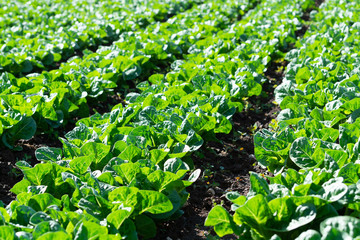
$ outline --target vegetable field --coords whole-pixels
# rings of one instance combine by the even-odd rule
[[[78,0],[71,1],[50,0],[3,0],[0,7],[0,240],[103,239],[209,239],[254,239],[289,240],[360,239],[360,2],[348,0]]]

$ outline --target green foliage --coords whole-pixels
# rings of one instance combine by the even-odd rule
[[[42,0],[26,2],[19,0],[17,1],[3,1],[0,6],[0,14],[4,19],[0,25],[1,32],[0,51],[0,72],[5,71],[17,75],[27,74],[35,71],[52,69],[58,63],[64,61],[86,49],[92,49],[101,45],[105,45],[119,39],[120,34],[125,31],[131,31],[135,29],[142,29],[159,21],[164,21],[173,15],[190,8],[201,1],[141,1],[142,8],[138,8],[138,2],[106,1],[88,1],[78,0],[69,2],[57,0],[53,1]],[[131,70],[127,70],[131,76]]]
[[[9,88],[4,87],[1,111],[8,112],[20,119],[24,116],[33,118],[41,130],[62,126],[72,116],[86,115],[87,100],[100,98],[117,87],[128,88],[127,84],[137,84],[138,91],[126,95],[126,105],[115,105],[111,112],[79,119],[74,129],[61,138],[62,148],[43,147],[36,150],[36,156],[40,163],[33,166],[25,162],[17,162],[25,178],[10,189],[18,198],[9,204],[4,211],[2,224],[10,227],[9,234],[18,235],[25,231],[24,238],[49,239],[126,239],[151,238],[156,235],[156,223],[182,216],[181,208],[190,196],[185,189],[200,177],[200,170],[191,169],[187,157],[200,148],[208,136],[212,136],[216,133],[230,133],[232,126],[230,120],[236,109],[242,110],[242,98],[252,95],[260,94],[262,78],[256,75],[256,68],[246,69],[235,76],[231,72],[239,65],[231,66],[222,60],[207,58],[211,61],[205,66],[198,65],[188,49],[200,40],[208,39],[209,48],[212,44],[211,39],[254,5],[258,1],[229,1],[217,0],[200,4],[187,11],[180,7],[168,21],[151,23],[144,29],[133,28],[118,34],[119,40],[108,46],[100,47],[96,53],[87,52],[82,59],[78,57],[70,59],[57,70],[17,78],[9,73],[3,73],[2,77],[9,82]],[[165,75],[156,73],[164,66],[168,66],[169,73]],[[231,100],[227,88],[235,88],[231,92],[237,93]],[[189,55],[188,63],[175,61]],[[165,8],[188,3],[172,2],[170,6],[160,7]],[[209,70],[218,65],[218,70],[212,74]],[[5,128],[3,135],[8,136],[5,131],[12,131],[10,126]],[[221,54],[234,49],[221,49]],[[243,64],[235,55],[236,63]],[[139,82],[149,77],[149,82]],[[50,62],[51,56],[43,56]],[[14,137],[12,144],[20,137]],[[128,18],[130,24],[134,19]]]
[[[8,147],[12,148],[17,140],[29,138],[35,134],[35,129],[39,132],[48,131],[66,125],[69,119],[76,117],[87,117],[89,113],[90,101],[98,101],[108,94],[112,94],[115,88],[120,88],[125,92],[133,84],[147,79],[154,73],[168,71],[171,63],[188,54],[188,49],[201,39],[211,39],[220,31],[235,21],[237,17],[253,6],[253,1],[227,1],[224,6],[224,0],[216,0],[197,5],[190,9],[198,1],[169,1],[167,5],[147,0],[141,11],[129,10],[138,8],[136,4],[129,4],[128,8],[120,3],[113,3],[109,9],[107,1],[101,1],[96,7],[96,11],[119,11],[122,20],[108,25],[117,28],[110,32],[116,32],[115,42],[109,46],[100,46],[95,53],[89,51],[82,58],[76,57],[71,58],[60,66],[58,70],[45,71],[40,74],[35,73],[16,78],[11,71],[5,70],[0,76],[0,86],[1,94],[0,114],[2,143]],[[187,86],[183,91],[171,85],[166,94],[169,99],[165,100],[160,96],[153,97],[164,87],[164,82],[156,82],[162,86],[156,89],[150,88],[148,82],[141,82],[137,87],[144,92],[140,99],[136,93],[128,94],[128,102],[133,103],[135,99],[144,100],[144,107],[151,105],[158,110],[163,110],[170,104],[184,103],[188,101],[192,102],[203,92],[196,92],[186,97],[187,93],[194,90]],[[242,104],[238,101],[227,102],[215,100],[205,108],[214,108],[213,113],[218,109],[223,116],[212,116],[211,122],[217,121],[217,132],[229,132],[232,127],[228,119],[234,112],[235,107],[242,109]],[[218,86],[214,83],[209,82],[204,98],[214,91],[216,95],[222,95],[227,92],[219,89],[231,84],[225,82]],[[258,94],[262,87],[251,79],[242,79],[244,87],[252,94]],[[32,124],[28,134],[23,136],[16,134],[16,130],[24,125],[23,121],[33,119],[36,123],[36,128]],[[166,81],[173,81],[176,77],[181,82],[191,73],[189,69],[177,74],[170,72]],[[137,25],[134,18],[138,20],[152,18],[143,26]],[[52,4],[64,4],[75,12],[80,10],[69,5],[77,3],[57,3]],[[147,15],[148,7],[155,6],[152,11],[160,14]],[[204,120],[199,130],[206,131],[207,127]],[[207,74],[208,68],[202,68],[200,75]],[[154,90],[153,95],[146,92],[148,88]],[[220,81],[223,76],[216,76],[216,81]],[[229,104],[231,109],[224,108],[224,104]],[[175,90],[178,95],[170,97]],[[92,17],[97,12],[89,11]],[[161,19],[161,23],[153,20],[157,18]],[[151,79],[162,76],[155,74]],[[175,15],[168,19],[166,15]],[[143,117],[147,115],[144,108]],[[99,31],[104,31],[99,25]],[[33,3],[36,7],[39,3]],[[39,7],[39,11],[45,10]]]
[[[311,12],[312,21],[303,39],[297,40],[296,48],[287,53],[286,58],[289,62],[283,83],[275,89],[275,98],[282,110],[271,128],[257,132],[254,139],[255,145],[255,155],[260,164],[275,175],[266,179],[254,173],[250,175],[251,187],[246,197],[236,193],[227,193],[227,199],[233,202],[232,210],[236,212],[232,216],[219,210],[217,205],[210,214],[206,223],[215,227],[222,224],[225,215],[228,222],[234,221],[237,225],[225,224],[226,228],[218,232],[219,235],[233,232],[241,238],[268,239],[358,239],[360,235],[358,231],[359,217],[359,152],[359,97],[360,89],[358,71],[359,60],[358,56],[359,48],[359,14],[355,9],[359,8],[359,2],[349,1],[328,0],[321,5],[317,12]],[[217,217],[222,218],[217,221],[209,221]]]

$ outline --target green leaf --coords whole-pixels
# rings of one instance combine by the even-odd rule
[[[19,231],[21,232],[16,232],[15,234],[18,240],[32,240],[33,238],[31,233],[23,231]]]
[[[360,220],[354,217],[348,216],[339,216],[335,217],[329,218],[323,221],[320,225],[320,231],[325,238],[323,239],[348,239],[345,237],[351,237],[349,238],[354,239],[360,236]],[[337,238],[331,238],[332,235],[333,237],[334,232],[338,232]],[[341,237],[343,238],[338,238]]]
[[[7,240],[11,240],[15,239],[15,233],[13,229],[11,227],[7,226],[0,226],[0,239],[3,240],[1,239]]]
[[[355,184],[359,181],[360,177],[360,166],[359,164],[349,163],[339,169],[338,177],[343,177],[344,179],[344,181],[342,182],[349,184]]]
[[[57,116],[60,116],[62,115],[58,114],[57,110],[56,112],[53,106],[55,104],[52,102],[47,102],[41,106],[40,111],[42,116],[47,119],[58,123],[61,123],[62,118]]]
[[[102,144],[103,143],[87,142],[86,144],[81,147],[81,150],[84,155],[92,157],[95,162],[95,163],[99,163],[110,151],[110,146]]]
[[[65,136],[70,142],[75,144],[76,146],[77,144],[78,143],[73,141],[75,140],[80,140],[81,143],[86,141],[92,139],[92,134],[90,130],[85,124],[81,123],[80,124],[79,126],[74,128],[72,131],[68,132]]]
[[[173,159],[168,159],[164,164],[164,171],[173,172],[171,173],[177,174],[179,170],[180,171],[179,175],[182,175],[179,177],[181,177],[189,170],[190,170],[189,166],[180,159],[178,158],[171,158]]]
[[[64,157],[69,158],[73,158],[79,156],[81,156],[81,152],[80,148],[79,148],[75,145],[71,143],[65,139],[61,138],[59,138],[63,145],[63,149]]]
[[[201,173],[201,169],[197,169],[193,171],[189,177],[188,181],[190,182],[194,182],[200,177]]]
[[[0,225],[5,225],[5,222],[9,222],[10,220],[10,216],[6,210],[5,208],[1,207],[0,208]]]
[[[318,155],[322,153],[318,152],[315,154],[313,148],[309,139],[305,137],[302,137],[297,139],[292,143],[289,154],[292,161],[301,168],[310,168],[315,167],[318,163],[314,157],[313,158],[313,154],[319,156],[321,155]]]
[[[168,212],[172,210],[173,206],[170,200],[163,194],[155,191],[143,190],[139,190],[141,197],[139,201],[140,206],[140,214],[146,212],[148,212],[154,214],[159,214]]]
[[[348,191],[348,187],[342,182],[344,180],[341,178],[333,178],[331,179],[322,185],[323,190],[324,188],[324,193],[322,194],[322,198],[330,202],[335,202],[341,199],[342,199],[342,197],[346,195]]]
[[[131,145],[127,147],[126,148],[118,157],[124,160],[126,160],[134,162],[140,158],[142,153],[141,149],[133,145]]]
[[[233,234],[233,231],[231,227],[230,216],[228,212],[221,206],[218,205],[213,208],[212,208],[207,217],[205,221],[205,226],[214,226],[214,231],[215,229],[216,234],[222,237],[228,234]]]
[[[305,83],[310,80],[311,74],[308,68],[309,67],[304,67],[300,69],[299,69],[296,74],[295,79],[297,84],[300,84]]]
[[[157,85],[161,84],[164,80],[164,75],[162,74],[154,74],[150,76],[148,80],[150,82],[153,84],[157,84]]]
[[[65,240],[70,240],[71,238],[68,234],[62,231],[57,231],[59,232],[49,232],[44,234],[38,238],[36,239],[39,240],[60,240],[58,239]]]
[[[360,136],[360,123],[358,122],[356,122],[352,124],[341,124],[339,128],[340,135],[339,140],[341,147],[345,149],[348,143],[353,143],[355,144],[358,140]]]
[[[139,189],[134,187],[130,187],[122,186],[123,187],[119,187],[110,192],[108,198],[110,202],[111,200],[113,204],[122,204],[126,207],[134,207],[137,205],[138,201],[138,193]]]
[[[132,209],[131,211],[120,209],[115,211],[114,211],[108,215],[106,219],[107,219],[108,223],[112,224],[116,229],[119,229],[124,221],[128,218],[129,218],[132,212]]]
[[[33,137],[36,131],[37,127],[35,120],[31,117],[23,117],[21,121],[5,132],[2,138],[2,139],[4,143],[7,147],[12,148],[16,141],[21,139],[28,140]]]
[[[295,240],[321,240],[321,235],[319,234],[320,233],[314,230],[310,229],[306,231],[301,233]]]
[[[22,180],[14,185],[10,190],[12,192],[18,195],[19,194],[23,192],[27,192],[29,186],[31,186],[31,182],[25,179]]]
[[[133,240],[138,240],[138,235],[136,229],[136,227],[133,221],[129,219],[126,219],[121,226],[119,231],[121,235],[122,236],[126,236],[126,239]]]
[[[52,205],[61,206],[61,201],[52,196],[52,195],[48,193],[44,193],[42,194],[38,194],[30,198],[29,202],[29,206],[33,208],[34,210],[39,211],[45,211],[48,206]]]
[[[145,215],[138,215],[140,216],[136,216],[135,221],[136,228],[139,235],[140,235],[146,239],[153,238],[156,236],[156,225],[154,221],[150,218]]]
[[[137,164],[136,164],[129,162],[130,163],[126,163],[119,165],[117,165],[113,166],[113,168],[117,174],[121,177],[122,181],[123,182],[118,182],[123,185],[134,186],[136,183],[136,179],[137,175],[141,172]],[[117,178],[114,179],[118,180]]]
[[[113,147],[112,152],[114,156],[117,156],[118,155],[125,150],[128,145],[127,143],[121,140],[117,141],[116,141]]]
[[[13,213],[12,218],[12,219],[16,220],[17,223],[21,225],[25,226],[29,224],[29,221],[32,215],[36,213],[36,211],[30,207],[29,206],[21,205],[19,206],[17,206],[15,210],[15,213]]]
[[[291,197],[285,197],[281,198],[277,198],[269,202],[269,206],[274,214],[274,221],[267,223],[267,229],[278,232],[286,232],[294,230],[311,222],[316,218],[316,209],[314,205],[310,203],[305,203],[298,206],[294,203]]]
[[[9,226],[0,226],[0,239],[3,240],[15,240],[15,233],[13,229]]]
[[[80,239],[78,240],[85,239],[93,240],[98,239],[107,239],[108,235],[108,231],[107,227],[101,225],[97,223],[88,221],[82,221],[80,225],[77,225],[74,232],[75,232],[75,236],[74,239]]]
[[[36,148],[35,155],[38,161],[51,161],[55,162],[61,160],[62,156],[62,151],[60,148],[46,147],[42,147],[37,149]]]
[[[34,230],[33,233],[34,238],[36,239],[45,234],[49,232],[53,232],[64,231],[64,230],[60,225],[60,224],[55,221],[51,221],[53,220],[49,221],[45,221],[40,223],[36,225]]]
[[[337,162],[327,153],[325,153],[324,164],[324,168],[330,170],[334,172],[335,171],[339,169],[339,166]]]
[[[24,169],[23,172],[25,176],[25,178],[33,184],[36,185],[50,185],[50,183],[54,181],[52,178],[51,174],[52,172],[52,165],[48,163],[46,164],[39,164],[35,165],[35,167],[28,169]]]
[[[239,207],[236,211],[234,215],[234,221],[238,224],[245,223],[253,228],[257,229],[261,229],[266,223],[272,219],[272,214],[269,207],[267,202],[264,196],[260,194],[259,194],[248,200],[245,204]]]
[[[72,169],[77,173],[82,174],[86,173],[86,172],[90,166],[93,160],[96,159],[94,156],[90,155],[89,156],[85,156],[74,158],[69,164]]]
[[[309,223],[313,221],[316,217],[316,209],[314,205],[310,204],[304,204],[299,206],[298,206],[295,211],[294,215],[291,216],[291,220],[285,230],[287,231],[291,231]]]
[[[165,172],[161,170],[158,170],[154,172],[147,176],[147,178],[151,185],[153,189],[160,192],[164,190],[167,186],[178,179],[180,178],[175,174],[171,172]]]
[[[168,154],[168,152],[163,151],[165,150],[159,149],[154,149],[150,151],[150,155],[151,155],[150,159],[153,163],[158,164],[165,159]]]
[[[270,194],[270,191],[269,186],[265,179],[263,178],[258,174],[254,172],[250,172],[250,180],[251,186],[250,190],[248,194],[248,197],[254,196],[258,194],[262,194],[262,195],[266,196]]]
[[[30,218],[30,222],[32,225],[36,225],[42,222],[49,221],[53,219],[48,215],[46,213],[39,211],[41,212],[37,212]]]
[[[226,193],[226,198],[230,201],[241,206],[241,205],[245,204],[246,200],[246,197],[237,192],[230,192]]]
[[[125,81],[132,80],[140,76],[140,75],[142,71],[142,69],[138,66],[134,64],[134,65],[123,71],[123,78]]]
[[[342,109],[343,108],[349,111],[349,112],[353,112],[359,109],[360,109],[360,100],[359,98],[355,98],[353,99],[352,99],[346,102],[342,105]]]

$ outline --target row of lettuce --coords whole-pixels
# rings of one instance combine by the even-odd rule
[[[36,150],[36,157],[41,162],[33,167],[25,162],[18,162],[17,166],[23,171],[24,179],[15,185],[11,191],[17,194],[17,199],[1,209],[0,236],[7,239],[50,239],[54,238],[75,239],[124,239],[150,238],[156,236],[156,222],[178,218],[182,213],[181,208],[190,195],[185,190],[200,176],[200,170],[194,170],[191,153],[199,149],[204,142],[215,137],[215,133],[230,133],[232,126],[230,120],[235,111],[243,109],[243,100],[250,96],[260,94],[265,78],[262,76],[272,57],[282,55],[284,50],[296,41],[296,31],[302,28],[302,9],[314,7],[314,2],[309,0],[268,0],[260,3],[244,1],[241,9],[245,10],[255,5],[254,9],[245,14],[241,21],[236,22],[221,32],[220,28],[212,30],[211,23],[226,18],[217,11],[213,21],[203,17],[206,24],[193,26],[197,34],[186,37],[187,41],[178,41],[173,37],[171,43],[177,42],[187,46],[187,54],[183,54],[184,60],[175,60],[171,65],[171,71],[166,74],[153,74],[145,81],[137,84],[138,92],[129,93],[126,97],[127,106],[117,105],[108,113],[95,115],[79,120],[76,127],[62,138],[63,148],[44,147]],[[155,26],[151,34],[161,34],[161,25]],[[108,55],[122,44],[120,43],[108,48]],[[179,32],[179,36],[185,36],[194,30]],[[222,5],[221,9],[229,15],[226,5]],[[179,19],[166,27],[179,24]],[[103,72],[112,65],[103,65]],[[210,35],[202,38],[201,34]]]
[[[228,1],[216,0],[206,2],[184,12],[181,12],[164,22],[158,22],[136,31],[130,31],[120,34],[119,39],[110,46],[102,46],[94,53],[90,51],[83,58],[74,57],[61,65],[60,69],[54,70],[40,74],[30,74],[25,77],[17,78],[9,73],[0,74],[0,96],[1,100],[0,111],[0,126],[1,144],[12,149],[18,139],[30,139],[36,132],[43,132],[66,125],[69,119],[76,117],[89,117],[89,99],[97,102],[112,92],[114,88],[129,89],[128,84],[147,79],[152,73],[164,71],[173,62],[178,59],[182,59],[189,49],[200,39],[207,39],[213,37],[217,32],[233,22],[254,4],[247,1]]]
[[[260,165],[267,168],[275,176],[264,178],[253,172],[250,177],[251,188],[246,197],[234,192],[227,193],[227,197],[233,204],[231,210],[235,212],[232,217],[222,206],[216,206],[209,214],[206,224],[214,226],[219,235],[233,232],[243,239],[311,239],[315,240],[326,239],[360,239],[360,170],[359,158],[360,130],[360,100],[359,57],[360,26],[359,3],[355,1],[337,0],[327,0],[320,6],[320,11],[311,13],[313,21],[303,39],[297,42],[296,47],[286,55],[286,59],[290,62],[286,69],[284,81],[275,89],[276,101],[282,109],[271,129],[259,131],[255,136],[255,155]]]
[[[118,0],[114,1],[103,0],[99,1],[86,1],[82,0],[70,1],[62,1],[34,0],[25,2],[20,0],[14,1],[8,1],[0,2],[0,72],[6,71],[18,76],[35,71],[47,70],[55,67],[57,63],[63,61],[88,48],[94,48],[103,44],[109,44],[118,39],[121,33],[144,28],[149,25],[159,21],[165,21],[170,17],[193,6],[202,2],[201,0],[171,1],[167,0],[155,1],[151,0],[129,1]]]

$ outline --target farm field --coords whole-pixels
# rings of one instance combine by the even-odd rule
[[[360,2],[347,0],[113,0],[79,0],[71,1],[29,0],[3,0],[0,6],[0,239],[50,239],[210,239],[298,239],[360,239],[360,82],[359,78]]]

